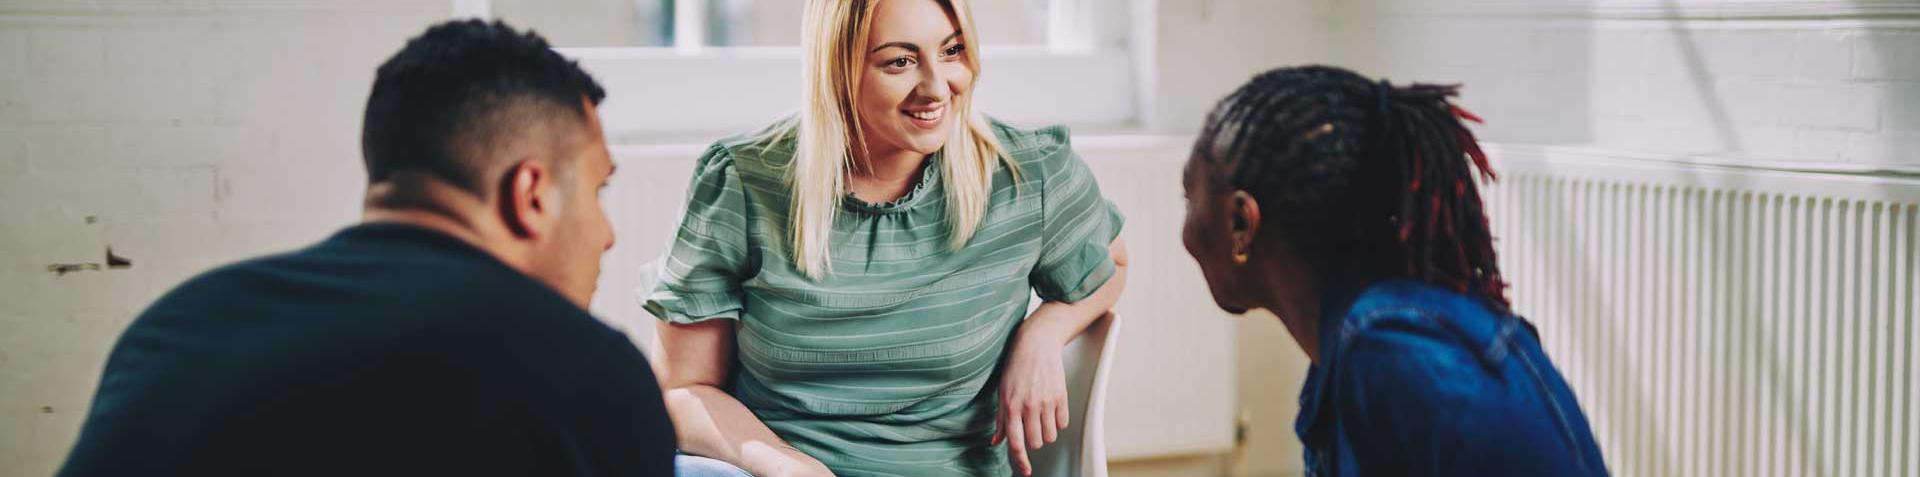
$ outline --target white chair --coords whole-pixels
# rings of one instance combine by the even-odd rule
[[[1091,324],[1066,347],[1063,357],[1067,379],[1070,426],[1060,432],[1055,442],[1029,454],[1033,475],[1039,477],[1107,477],[1106,449],[1104,439],[1104,407],[1106,391],[1113,360],[1113,353],[1119,333],[1119,322],[1114,314],[1108,313]]]

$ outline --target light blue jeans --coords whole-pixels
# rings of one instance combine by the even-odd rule
[[[677,454],[675,460],[675,477],[753,477],[751,474],[729,463],[711,458],[681,454]]]

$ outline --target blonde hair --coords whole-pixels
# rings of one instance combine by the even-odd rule
[[[799,115],[794,161],[788,177],[792,188],[791,228],[793,260],[797,269],[810,278],[818,279],[831,272],[830,245],[832,226],[847,194],[847,176],[854,160],[853,147],[865,148],[854,101],[861,79],[874,7],[879,0],[809,0],[805,7],[802,44],[803,105]],[[972,108],[970,94],[957,97],[949,112],[962,120],[954,125],[942,150],[941,175],[944,184],[950,247],[957,249],[966,244],[985,215],[996,167],[1003,163],[1018,176],[1017,168],[995,137],[986,118]],[[962,53],[964,62],[977,78],[980,70],[977,41],[967,0],[938,0],[959,24],[961,37],[969,44]]]

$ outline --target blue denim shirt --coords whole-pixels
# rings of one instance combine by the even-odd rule
[[[1312,366],[1302,392],[1296,430],[1305,447],[1307,473],[1314,476],[1415,475],[1587,476],[1608,474],[1585,417],[1569,387],[1544,354],[1532,326],[1519,317],[1490,311],[1480,299],[1408,279],[1375,283],[1351,299],[1330,301],[1321,323],[1318,361]]]

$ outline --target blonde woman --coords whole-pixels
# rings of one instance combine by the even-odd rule
[[[757,133],[721,140],[703,154],[692,179],[686,214],[670,249],[661,283],[646,298],[645,307],[660,319],[662,381],[683,454],[681,475],[966,475],[1031,474],[1026,452],[1052,442],[1069,421],[1061,356],[1065,344],[1113,306],[1124,284],[1126,257],[1118,234],[1122,220],[1069,146],[1064,128],[1023,130],[990,121],[970,107],[980,63],[966,0],[810,0],[806,7],[803,44],[804,106],[800,114]],[[1036,290],[1045,302],[1028,315],[1028,292]]]

